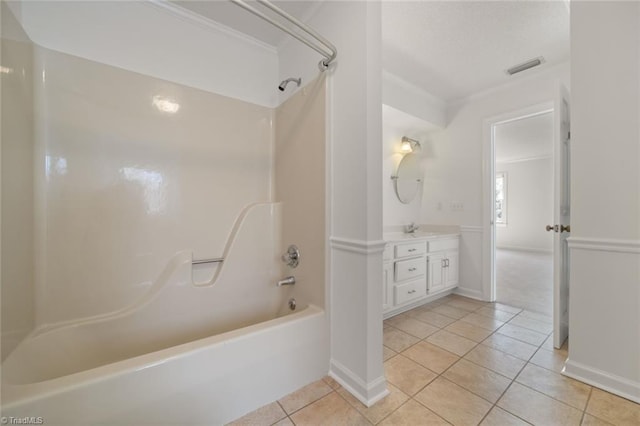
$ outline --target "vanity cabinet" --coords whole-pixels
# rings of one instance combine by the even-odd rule
[[[383,256],[384,263],[383,272],[383,312],[387,317],[437,298],[433,297],[458,285],[458,252],[459,236],[455,234],[444,234],[430,233],[424,236],[400,235],[394,239],[388,239]]]

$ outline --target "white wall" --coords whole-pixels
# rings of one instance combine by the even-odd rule
[[[1,6],[2,23],[1,28],[2,67],[6,71],[0,74],[2,91],[1,102],[2,106],[1,147],[1,219],[1,249],[2,253],[1,286],[1,322],[2,326],[1,343],[2,361],[33,328],[35,323],[34,294],[34,231],[33,220],[34,192],[33,185],[34,167],[33,163],[34,151],[33,120],[33,46],[13,15],[2,1]]]
[[[9,3],[18,13],[23,27],[34,43],[44,47],[154,77],[197,88],[265,106],[274,107],[278,104],[277,75],[278,58],[275,49],[206,19],[190,14],[178,14],[156,3],[148,1],[81,1],[24,1]]]
[[[330,266],[328,303],[331,323],[331,374],[363,402],[370,403],[387,394],[382,365],[382,203],[381,86],[381,15],[379,2],[324,2],[308,23],[338,47],[337,63],[327,72],[328,95],[327,108],[328,182],[328,235],[331,244],[329,260]],[[280,48],[280,77],[301,76],[306,83],[317,76],[319,55],[293,39]]]
[[[177,251],[192,250],[195,259],[222,257],[236,218],[249,204],[272,201],[272,109],[187,87],[92,61],[38,47],[35,51],[35,75],[39,77],[46,70],[46,81],[36,77],[36,168],[36,289],[38,325],[103,313],[126,307],[144,294]],[[160,111],[151,104],[157,94],[179,103],[180,109],[174,114]]]
[[[496,225],[496,247],[500,248],[551,252],[553,243],[552,233],[546,232],[545,226],[553,222],[553,163],[552,158],[544,158],[522,161],[496,163],[496,172],[507,172],[507,225]]]
[[[441,128],[445,126],[446,122],[446,105],[443,101],[420,88],[405,81],[390,72],[383,70],[382,75],[382,97],[383,103],[431,123]]]
[[[483,211],[484,199],[489,196],[483,193],[483,122],[489,118],[553,100],[556,96],[558,80],[568,86],[568,63],[533,75],[526,79],[473,96],[448,108],[447,128],[434,136],[430,151],[425,157],[425,178],[420,223],[443,225],[461,225],[462,236],[461,241],[459,292],[471,297],[488,298],[483,292],[482,280],[483,232],[484,222]]]
[[[572,151],[571,172],[572,232],[569,242],[571,261],[569,329],[570,338],[569,359],[564,372],[572,376],[640,403],[640,249],[640,4],[636,2],[571,2]]]

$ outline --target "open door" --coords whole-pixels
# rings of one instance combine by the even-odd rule
[[[570,231],[570,128],[569,95],[566,88],[560,83],[559,92],[554,107],[554,217],[554,225],[547,226],[547,231],[554,231],[553,256],[553,268],[554,282],[553,286],[554,322],[554,347],[560,348],[568,337],[569,305],[569,252],[566,240]]]

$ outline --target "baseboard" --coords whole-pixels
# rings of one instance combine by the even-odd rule
[[[562,372],[564,375],[604,390],[640,404],[640,383],[629,380],[623,377],[617,376],[606,372],[568,359]]]
[[[548,254],[552,254],[554,250],[550,249],[546,249],[536,248],[517,246],[499,245],[496,245],[496,249],[497,249],[520,251],[538,253]]]
[[[370,407],[377,402],[389,394],[386,384],[386,379],[383,375],[368,383],[363,382],[355,373],[337,361],[332,359],[330,363],[330,368],[329,375],[361,402],[366,406]]]
[[[457,287],[453,292],[453,294],[455,294],[469,298],[474,299],[481,301],[486,301],[484,297],[482,292],[478,290],[467,289],[465,288]]]

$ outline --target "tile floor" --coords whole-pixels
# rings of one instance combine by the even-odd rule
[[[235,421],[233,425],[450,425],[574,425],[640,425],[640,405],[563,376],[559,373],[567,355],[567,347],[554,351],[551,340],[551,318],[500,303],[490,304],[452,295],[389,319],[384,322],[384,365],[390,394],[372,407],[365,407],[330,377],[326,377]]]

